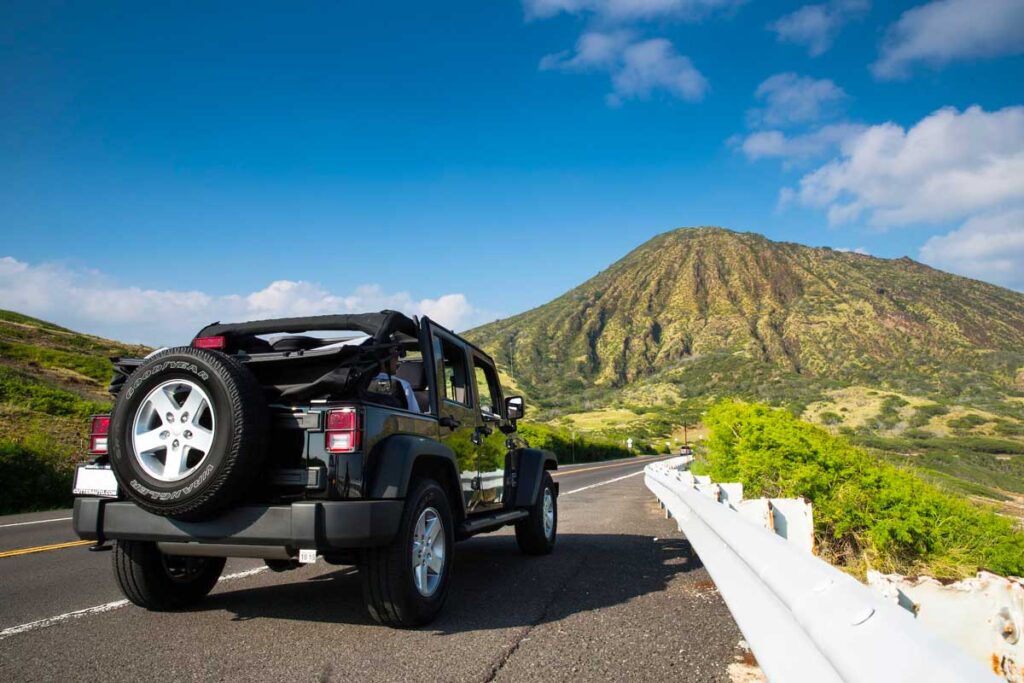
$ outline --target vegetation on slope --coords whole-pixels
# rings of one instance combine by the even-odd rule
[[[632,451],[627,448],[624,441],[578,433],[574,437],[571,431],[549,425],[525,423],[520,423],[518,431],[527,440],[531,447],[553,451],[561,464],[598,461],[629,457],[639,454],[651,453],[654,447],[649,443],[639,440],[634,442]]]
[[[999,412],[1007,409],[1005,394],[1024,396],[1024,295],[984,283],[944,273],[907,259],[890,260],[772,241],[755,234],[712,228],[680,229],[656,237],[583,284],[544,306],[478,328],[466,334],[507,368],[514,362],[517,382],[550,415],[611,405],[623,387],[650,380],[676,384],[686,400],[734,395],[801,406],[816,400],[827,390],[859,384],[925,395],[931,394]]]
[[[1010,520],[944,492],[907,471],[884,462],[822,428],[798,420],[790,412],[760,404],[724,401],[711,408],[704,418],[710,433],[704,448],[708,473],[717,481],[742,481],[747,497],[805,497],[813,502],[816,538],[820,555],[861,576],[868,568],[914,575],[923,573],[942,578],[962,578],[984,568],[1005,575],[1024,575],[1024,535]]]
[[[89,416],[109,410],[109,397],[105,390],[111,374],[109,357],[144,354],[148,350],[73,332],[50,323],[12,312],[0,310],[0,492],[0,514],[70,505],[71,479],[75,463],[84,457]]]

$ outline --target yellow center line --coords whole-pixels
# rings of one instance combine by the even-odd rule
[[[34,547],[17,549],[0,552],[0,558],[12,557],[60,549],[76,547],[93,544],[95,541],[85,540],[67,542]]]
[[[551,473],[553,477],[600,470],[617,467],[622,467],[631,465],[635,465],[639,462],[655,461],[658,457],[648,457],[646,458],[637,458],[637,461],[621,462],[612,464],[568,470],[557,470]]]

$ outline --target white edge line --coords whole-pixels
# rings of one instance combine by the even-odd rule
[[[562,493],[560,493],[560,497],[580,492],[623,480],[632,477],[644,474],[643,470],[633,473],[597,483]]]
[[[123,599],[104,604],[82,609],[43,619],[3,629],[0,633],[0,640],[19,634],[49,627],[67,621],[87,616],[116,610],[129,604],[129,600]],[[242,579],[265,571],[267,567],[261,566],[220,577],[219,582]]]
[[[24,526],[55,522],[67,521],[72,520],[72,517],[68,517],[31,521],[4,524],[0,524],[0,529],[5,528]]]

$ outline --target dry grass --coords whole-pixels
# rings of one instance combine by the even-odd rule
[[[626,428],[642,421],[643,417],[625,409],[606,409],[595,411],[566,415],[559,418],[558,423],[563,426],[585,432],[593,432],[611,429]]]

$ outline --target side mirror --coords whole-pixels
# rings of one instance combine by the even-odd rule
[[[513,396],[507,398],[505,402],[507,419],[512,420],[517,420],[522,418],[525,413],[525,404],[522,396]]]

